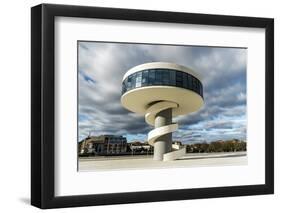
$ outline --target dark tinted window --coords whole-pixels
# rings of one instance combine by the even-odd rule
[[[188,88],[187,85],[187,73],[183,73],[183,87],[187,89]]]
[[[176,71],[169,71],[170,75],[170,85],[175,86],[176,84]]]
[[[134,73],[127,77],[122,83],[122,95],[126,92],[135,88],[154,85],[159,85],[174,86],[189,89],[194,91],[203,97],[203,87],[201,83],[198,79],[191,75],[187,73],[180,71],[173,70],[167,69],[147,69],[149,70],[145,70]]]
[[[131,82],[131,87],[134,88],[135,88],[136,77],[136,73],[134,73],[133,75],[132,73]]]
[[[141,87],[142,85],[142,72],[138,72],[137,74],[136,72],[136,87]]]
[[[162,73],[162,81],[163,85],[170,85],[170,78],[169,71],[167,70],[163,70]]]
[[[177,71],[176,74],[176,86],[181,87],[183,87],[183,76],[182,78],[183,74],[184,73]]]
[[[192,89],[192,76],[188,74],[188,88],[191,89]]]
[[[196,79],[194,78],[192,78],[192,90],[196,91],[197,85]]]
[[[155,72],[155,84],[161,85],[162,83],[162,70],[157,69]]]
[[[146,70],[142,72],[142,86],[144,86],[148,85],[148,70]]]
[[[127,85],[127,90],[133,89],[132,88],[132,75],[128,76],[127,80],[128,78]]]
[[[149,85],[153,85],[155,81],[155,70],[149,70],[149,78],[148,83]]]

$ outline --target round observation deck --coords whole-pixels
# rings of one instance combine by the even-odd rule
[[[160,62],[155,62],[138,65],[127,71],[123,78],[122,87],[122,93],[121,102],[124,107],[133,112],[141,114],[145,114],[147,109],[152,105],[160,101],[168,101],[177,104],[178,107],[172,109],[173,116],[187,114],[198,110],[204,104],[203,95],[203,87],[199,77],[194,71],[186,67],[172,63]]]

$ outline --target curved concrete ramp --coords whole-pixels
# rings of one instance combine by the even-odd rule
[[[154,104],[148,108],[145,115],[145,119],[148,124],[155,126],[155,122],[156,114],[164,110],[172,108],[176,108],[179,106],[178,105],[172,102],[165,101],[161,101]],[[178,124],[176,123],[171,123],[171,124],[155,128],[148,133],[148,143],[153,146],[154,146],[156,140],[160,137],[166,134],[172,133],[178,129]],[[177,159],[185,155],[185,148],[182,148],[178,150],[173,150],[170,152],[164,154],[163,157],[163,161],[169,161]]]
[[[170,161],[178,159],[184,156],[186,152],[186,150],[184,146],[183,148],[182,148],[178,150],[174,151],[164,154],[163,159],[163,161]]]

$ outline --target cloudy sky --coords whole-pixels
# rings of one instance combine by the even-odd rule
[[[144,117],[128,111],[122,107],[120,102],[121,92],[122,78],[126,71],[135,66],[143,63],[160,61],[175,63],[189,67],[195,70],[201,76],[204,89],[204,96],[205,106],[195,113],[174,118],[174,121],[179,122],[179,130],[173,133],[173,139],[188,143],[200,142],[204,141],[208,142],[223,139],[232,139],[234,138],[246,140],[246,126],[247,122],[246,107],[246,80],[247,58],[247,49],[239,48],[224,48],[212,47],[136,44],[93,42],[78,42],[79,107],[78,111],[79,115],[79,141],[91,133],[91,135],[113,134],[122,135],[127,137],[128,142],[138,140],[147,141],[147,134],[152,128],[145,123]]]

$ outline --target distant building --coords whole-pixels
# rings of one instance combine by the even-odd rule
[[[153,154],[154,149],[152,148],[154,147],[146,142],[144,143],[137,141],[134,142],[128,143],[128,148],[132,155],[133,154]]]
[[[178,150],[182,148],[183,146],[182,142],[178,141],[174,141],[172,144],[172,148],[176,150]]]
[[[127,141],[126,137],[113,135],[103,135],[99,136],[90,136],[79,142],[78,149],[80,155],[112,155],[126,153],[127,149]]]

